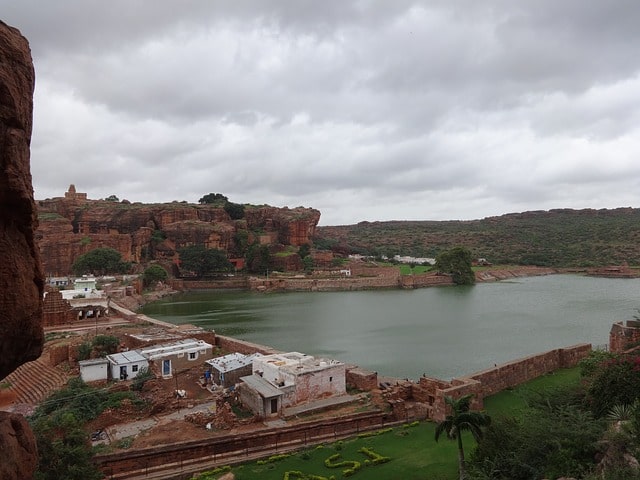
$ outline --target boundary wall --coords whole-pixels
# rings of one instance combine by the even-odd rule
[[[148,448],[129,452],[122,452],[95,456],[93,460],[108,479],[140,478],[175,478],[179,472],[196,472],[217,466],[245,462],[250,459],[264,457],[270,452],[279,453],[299,449],[306,446],[348,437],[370,430],[392,426],[400,423],[382,412],[351,415],[334,419],[330,422],[316,421],[283,428],[272,428],[264,431],[214,437],[209,439]],[[166,471],[166,476],[160,473]]]
[[[459,378],[454,378],[448,383],[438,380],[424,377],[419,380],[416,390],[422,390],[422,397],[426,396],[432,407],[431,418],[435,421],[443,421],[448,413],[445,397],[459,398],[465,394],[474,394],[471,404],[472,410],[482,410],[484,397],[497,393],[559,369],[573,367],[577,365],[579,361],[588,356],[592,349],[591,344],[578,344],[573,346],[557,349],[526,357],[509,362]]]

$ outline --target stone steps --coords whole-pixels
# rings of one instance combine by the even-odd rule
[[[49,365],[47,359],[40,358],[34,361],[23,364],[17,369],[4,379],[4,381],[10,383],[9,389],[16,394],[15,404],[26,404],[34,406],[46,399],[52,392],[59,389],[66,384],[68,379],[66,375],[56,368]]]

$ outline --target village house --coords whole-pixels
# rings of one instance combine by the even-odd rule
[[[240,382],[240,378],[252,374],[252,363],[255,358],[262,355],[258,353],[250,355],[246,355],[239,353],[232,353],[224,356],[211,359],[205,361],[208,367],[210,374],[210,380],[215,384],[224,388],[228,388]]]
[[[106,358],[109,363],[108,379],[125,380],[132,379],[144,368],[148,368],[149,364],[146,358],[138,351],[133,350],[107,355]]]
[[[149,361],[150,367],[155,373],[163,378],[171,378],[175,372],[179,372],[193,367],[212,357],[213,346],[205,341],[191,338],[179,340],[170,343],[152,346],[139,350],[140,354]]]
[[[105,358],[99,358],[93,359],[82,360],[78,362],[80,369],[80,378],[85,382],[90,382],[104,380],[108,379],[109,360]]]
[[[329,359],[317,359],[312,356],[296,352],[267,355],[254,358],[252,366],[252,376],[241,377],[240,392],[240,397],[244,404],[260,415],[267,416],[277,414],[283,408],[308,402],[331,396],[342,395],[346,394],[346,369],[344,363]]]

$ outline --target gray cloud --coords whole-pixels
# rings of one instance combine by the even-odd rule
[[[353,223],[363,220],[406,219],[470,219],[516,211],[556,208],[608,208],[639,205],[640,108],[639,11],[634,0],[599,2],[536,0],[452,1],[263,1],[152,0],[100,2],[93,0],[65,0],[54,2],[0,0],[2,20],[20,29],[30,42],[37,73],[32,150],[32,173],[37,198],[61,196],[71,182],[94,199],[114,194],[132,201],[154,202],[178,200],[195,201],[207,192],[221,192],[240,202],[320,208],[323,224]]]

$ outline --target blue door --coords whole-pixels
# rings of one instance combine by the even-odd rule
[[[163,376],[170,376],[171,374],[171,360],[163,360],[163,368],[162,373],[163,371]]]

